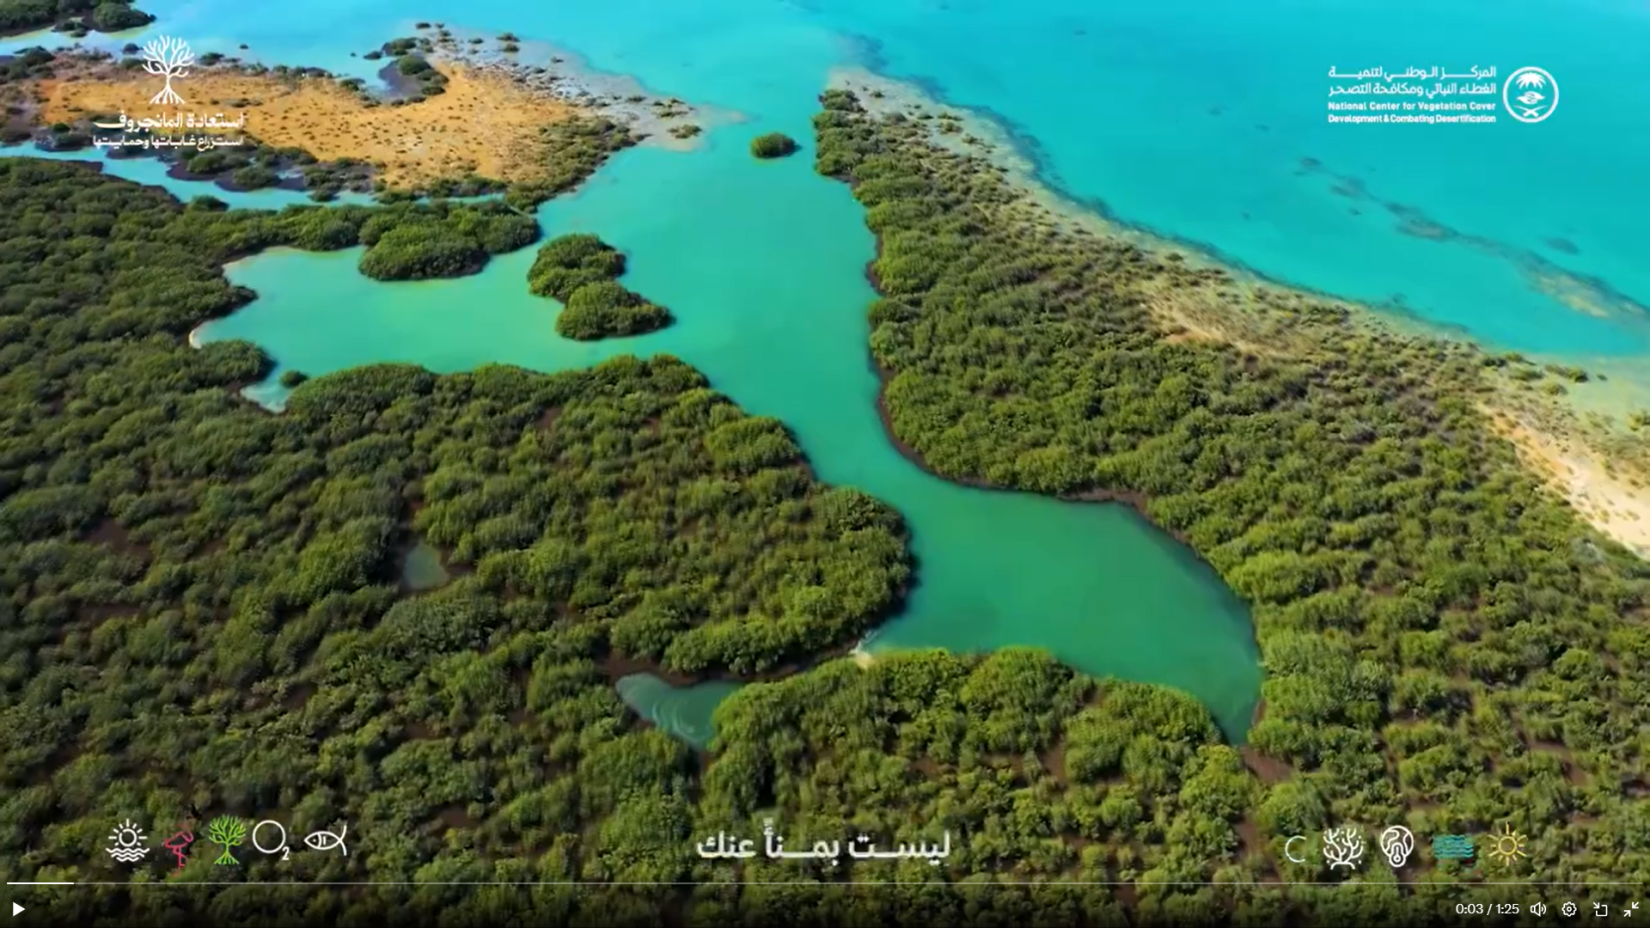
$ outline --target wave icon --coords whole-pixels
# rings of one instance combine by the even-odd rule
[[[147,848],[112,848],[107,850],[111,857],[119,862],[132,863],[140,861],[147,853]]]

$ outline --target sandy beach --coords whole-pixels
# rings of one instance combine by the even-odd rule
[[[122,68],[106,57],[88,56],[27,88],[40,123],[75,122],[89,115],[125,113],[135,119],[185,114],[246,116],[245,134],[266,145],[301,148],[322,161],[353,159],[378,166],[377,177],[393,188],[413,189],[438,179],[455,179],[471,174],[512,183],[544,178],[550,166],[544,128],[593,116],[624,126],[642,143],[683,150],[699,145],[708,126],[741,120],[740,114],[697,108],[681,100],[651,93],[631,77],[592,70],[573,54],[544,43],[503,41],[478,34],[431,28],[418,31],[419,55],[446,78],[444,92],[420,98],[418,81],[396,74],[395,58],[386,58],[379,78],[389,86],[359,92],[322,73],[279,73],[228,59],[212,66],[197,66],[174,88],[187,102],[163,108],[150,103],[161,84],[141,69]]]
[[[1497,432],[1513,443],[1526,467],[1541,476],[1550,488],[1566,498],[1576,510],[1600,531],[1641,555],[1650,559],[1650,491],[1631,484],[1627,478],[1613,471],[1592,448],[1581,442],[1555,437],[1539,430],[1518,416],[1485,409]]]

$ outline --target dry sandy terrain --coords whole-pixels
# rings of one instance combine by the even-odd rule
[[[148,102],[158,89],[156,78],[141,71],[41,82],[43,121],[70,121],[87,113],[126,113],[133,119],[188,112],[236,117],[246,112],[246,134],[275,147],[301,147],[323,161],[348,157],[383,164],[382,178],[393,186],[415,186],[420,182],[472,173],[508,181],[534,179],[547,162],[540,154],[539,127],[580,114],[586,110],[544,93],[531,91],[502,77],[447,62],[438,66],[449,79],[445,93],[409,105],[368,107],[355,95],[323,77],[298,80],[268,74],[250,75],[228,69],[198,70],[175,85],[188,102],[178,107],[157,107]]]
[[[1513,443],[1525,465],[1545,478],[1549,486],[1569,500],[1579,513],[1602,532],[1642,555],[1650,558],[1650,490],[1635,486],[1620,476],[1611,474],[1602,461],[1584,444],[1555,437],[1537,430],[1516,417],[1484,409],[1498,432]]]

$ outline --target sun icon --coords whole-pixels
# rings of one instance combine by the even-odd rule
[[[115,860],[128,863],[134,863],[142,859],[148,852],[148,848],[143,846],[145,835],[141,828],[128,819],[116,826],[110,837],[107,852]]]
[[[1495,858],[1504,865],[1510,865],[1515,858],[1528,857],[1526,850],[1526,838],[1521,833],[1515,832],[1509,824],[1503,824],[1501,831],[1489,835],[1491,846],[1487,853],[1491,857]]]

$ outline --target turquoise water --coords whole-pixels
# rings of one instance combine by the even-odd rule
[[[228,275],[261,297],[229,318],[201,327],[201,341],[242,337],[265,346],[281,367],[253,396],[275,406],[283,394],[273,379],[289,367],[313,375],[376,360],[409,361],[446,373],[493,361],[549,371],[585,367],[617,354],[662,352],[681,356],[752,413],[775,415],[792,428],[823,481],[857,486],[897,506],[912,528],[920,581],[904,614],[881,630],[871,647],[947,646],[966,651],[1015,643],[1046,647],[1087,671],[1169,683],[1199,695],[1235,737],[1247,729],[1260,674],[1245,609],[1204,565],[1121,506],[1068,504],[1034,496],[967,489],[932,477],[898,456],[875,416],[876,379],[867,366],[865,308],[874,295],[862,273],[875,245],[847,188],[814,175],[806,156],[761,164],[747,154],[752,126],[713,133],[705,149],[688,154],[644,147],[623,152],[574,195],[550,201],[538,213],[548,235],[591,230],[628,254],[627,286],[670,308],[680,323],[645,337],[594,343],[571,342],[554,334],[555,302],[530,296],[524,283],[534,250],[496,257],[482,275],[458,280],[383,284],[358,275],[359,248],[321,256],[283,249],[235,263]]]
[[[106,158],[96,151],[44,152],[30,145],[0,147],[0,157],[26,156],[48,160],[93,162],[99,164],[104,173],[140,184],[164,187],[185,201],[200,196],[213,196],[232,208],[279,209],[289,205],[316,205],[307,192],[271,188],[262,190],[238,192],[228,191],[208,183],[182,183],[166,176],[167,165],[153,158]],[[368,195],[343,192],[333,202],[337,204],[371,204],[374,200]]]
[[[369,77],[376,66],[354,57],[426,18],[490,34],[505,30],[574,50],[595,69],[633,74],[654,91],[743,113],[748,122],[717,128],[692,155],[640,148],[620,155],[577,195],[545,205],[540,216],[549,231],[593,230],[631,255],[627,285],[672,308],[682,324],[648,337],[601,345],[575,345],[553,335],[554,305],[525,295],[527,253],[499,258],[480,278],[382,286],[353,273],[357,255],[268,254],[236,265],[230,275],[262,298],[201,337],[255,339],[284,365],[315,374],[370,360],[407,360],[450,371],[494,360],[548,370],[587,365],[614,353],[670,351],[699,367],[745,408],[785,419],[827,481],[858,485],[900,507],[912,524],[921,580],[908,608],[871,646],[1045,644],[1085,669],[1180,685],[1208,703],[1229,733],[1245,729],[1259,675],[1242,608],[1199,563],[1121,507],[1084,506],[957,488],[920,474],[890,449],[872,413],[875,384],[866,367],[863,264],[872,251],[859,209],[842,186],[812,176],[805,157],[759,166],[742,153],[750,136],[775,129],[806,140],[815,97],[834,68],[854,64],[918,83],[936,97],[990,114],[1017,137],[1048,183],[1124,222],[1200,244],[1258,273],[1353,298],[1382,301],[1502,347],[1575,358],[1610,355],[1615,369],[1641,370],[1650,341],[1650,267],[1638,258],[1637,220],[1650,204],[1650,189],[1640,182],[1650,118],[1636,102],[1637,64],[1650,33],[1650,7],[1624,0],[1398,1],[1377,8],[1333,0],[1262,0],[1244,5],[1177,0],[1135,5],[948,0],[727,0],[541,4],[298,0],[274,8],[200,0],[148,0],[164,31],[206,50]],[[1561,108],[1538,126],[1350,126],[1326,124],[1327,70],[1545,67],[1562,87]],[[1537,277],[1584,294],[1592,315],[1553,298]],[[1427,238],[1402,232],[1405,216],[1432,224]]]
[[[1348,297],[1386,301],[1507,348],[1575,356],[1639,356],[1650,350],[1650,263],[1637,259],[1650,186],[1637,182],[1650,146],[1650,112],[1639,105],[1638,66],[1650,37],[1650,5],[1638,0],[1522,0],[1510,6],[1473,0],[1402,0],[1376,5],[1337,0],[1161,0],[1147,5],[985,0],[710,0],[684,5],[652,0],[524,5],[503,0],[403,4],[382,0],[296,0],[273,7],[202,0],[148,0],[159,30],[182,36],[197,48],[370,76],[375,64],[351,57],[427,18],[486,32],[507,30],[574,49],[599,69],[633,74],[658,91],[741,111],[770,127],[805,136],[812,97],[835,64],[867,64],[891,76],[916,80],[952,102],[989,111],[1023,136],[1048,180],[1126,221],[1207,245],[1258,272]],[[1526,64],[1544,67],[1561,85],[1561,105],[1550,120],[1533,126],[1502,119],[1496,126],[1329,126],[1326,118],[1327,70],[1376,67],[1497,67],[1500,76]],[[1578,312],[1531,286],[1531,274],[1556,270],[1595,279],[1611,306],[1604,319]],[[1389,204],[1417,210],[1454,234],[1441,241],[1402,234]],[[1366,201],[1331,192],[1345,177],[1361,181]],[[0,43],[0,49],[67,39],[40,34]],[[1321,171],[1301,171],[1302,157],[1321,161]]]
[[[406,552],[403,561],[401,575],[402,584],[409,590],[419,592],[435,588],[447,583],[451,577],[443,565],[440,551],[420,540],[416,545]]]
[[[621,677],[615,684],[615,690],[622,701],[640,716],[700,750],[707,748],[715,734],[712,716],[720,702],[739,688],[738,684],[720,681],[710,681],[690,687],[675,687],[650,674],[634,674]]]

